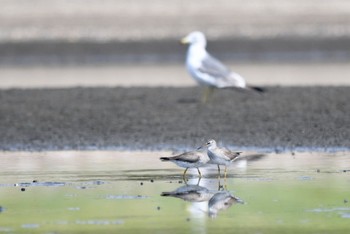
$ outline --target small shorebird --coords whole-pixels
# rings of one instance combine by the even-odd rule
[[[206,103],[214,91],[215,88],[232,88],[249,89],[261,92],[265,91],[259,87],[248,86],[244,78],[237,73],[230,71],[225,65],[215,58],[209,54],[206,50],[206,44],[207,44],[205,36],[202,32],[194,31],[189,34],[181,40],[181,44],[190,44],[187,52],[186,63],[187,69],[190,74],[199,84],[207,86],[207,87],[202,98],[202,102]]]
[[[220,176],[220,165],[224,165],[225,166],[225,170],[224,174],[226,179],[227,171],[227,166],[240,157],[241,152],[234,152],[229,150],[225,148],[218,147],[216,141],[214,140],[209,140],[209,141],[199,148],[199,149],[206,145],[207,149],[207,153],[210,159],[209,164],[216,164],[218,168],[219,178]]]
[[[160,160],[165,161],[170,161],[181,167],[186,168],[183,174],[183,177],[185,181],[185,176],[188,169],[189,168],[197,168],[199,175],[199,177],[202,177],[199,167],[201,167],[206,166],[209,161],[209,157],[205,151],[201,150],[195,150],[197,151],[192,151],[183,153],[179,155],[171,157],[161,157]]]

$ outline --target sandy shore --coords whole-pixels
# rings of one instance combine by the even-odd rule
[[[215,93],[212,101],[207,106],[199,103],[201,92],[199,87],[148,88],[82,88],[58,89],[0,90],[0,150],[61,150],[65,149],[82,150],[94,149],[149,150],[189,149],[199,145],[209,138],[214,138],[227,146],[234,148],[256,147],[272,150],[300,150],[305,147],[325,150],[333,148],[342,149],[350,147],[350,121],[348,113],[350,113],[350,87],[268,87],[268,92],[263,95],[247,92],[239,92],[231,90],[223,90]]]

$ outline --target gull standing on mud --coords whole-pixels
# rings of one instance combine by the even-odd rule
[[[161,157],[160,160],[163,161],[170,161],[181,167],[186,168],[183,174],[183,177],[185,181],[185,176],[188,169],[189,168],[197,168],[198,173],[200,178],[202,177],[199,167],[201,167],[206,166],[209,161],[210,160],[208,155],[205,151],[201,150],[195,150],[197,151],[192,151],[183,153],[179,155],[171,157]]]
[[[220,176],[220,165],[224,165],[225,167],[224,175],[226,179],[227,171],[227,166],[228,166],[234,161],[240,157],[240,152],[234,152],[227,149],[218,147],[216,141],[214,140],[209,140],[209,141],[199,148],[199,149],[206,145],[207,149],[207,153],[210,159],[209,164],[216,164],[218,168],[219,178]]]
[[[209,54],[206,50],[206,39],[203,33],[198,31],[194,31],[186,36],[181,41],[182,44],[190,44],[187,52],[186,63],[187,69],[190,74],[199,84],[207,86],[207,88],[202,98],[202,102],[206,103],[212,94],[215,88],[232,88],[249,89],[261,92],[265,91],[261,88],[257,87],[247,86],[245,79],[237,73],[230,71],[225,65],[215,58]]]

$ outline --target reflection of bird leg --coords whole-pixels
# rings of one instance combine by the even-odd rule
[[[204,92],[203,96],[202,97],[202,101],[203,103],[207,103],[209,99],[210,99],[214,91],[214,88],[212,87],[207,87]]]
[[[189,168],[186,168],[183,174],[183,180],[186,181],[186,173],[188,169]]]
[[[225,166],[224,176],[225,180],[227,176],[227,166]]]
[[[200,179],[202,177],[201,173],[199,169],[200,168],[197,168],[199,175]]]
[[[218,169],[218,177],[220,180],[220,173],[221,175],[220,171],[220,167],[221,166],[217,165]]]
[[[222,186],[221,181],[222,180],[218,180],[218,191],[223,191],[227,190],[227,183],[226,178],[224,179],[224,183]]]
[[[197,185],[198,186],[199,186],[201,179],[202,178],[198,178]]]

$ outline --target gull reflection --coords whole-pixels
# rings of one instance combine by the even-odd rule
[[[221,186],[219,181],[218,189],[214,190],[211,190],[204,186],[200,186],[199,182],[195,185],[191,184],[187,184],[178,188],[173,191],[167,192],[162,192],[160,196],[178,198],[188,202],[192,203],[193,207],[189,209],[191,213],[195,211],[198,216],[198,209],[191,209],[194,208],[199,208],[202,213],[207,213],[210,218],[216,218],[219,212],[225,210],[229,208],[233,205],[238,203],[243,204],[245,203],[239,198],[232,195],[228,190],[224,189],[227,186]]]

